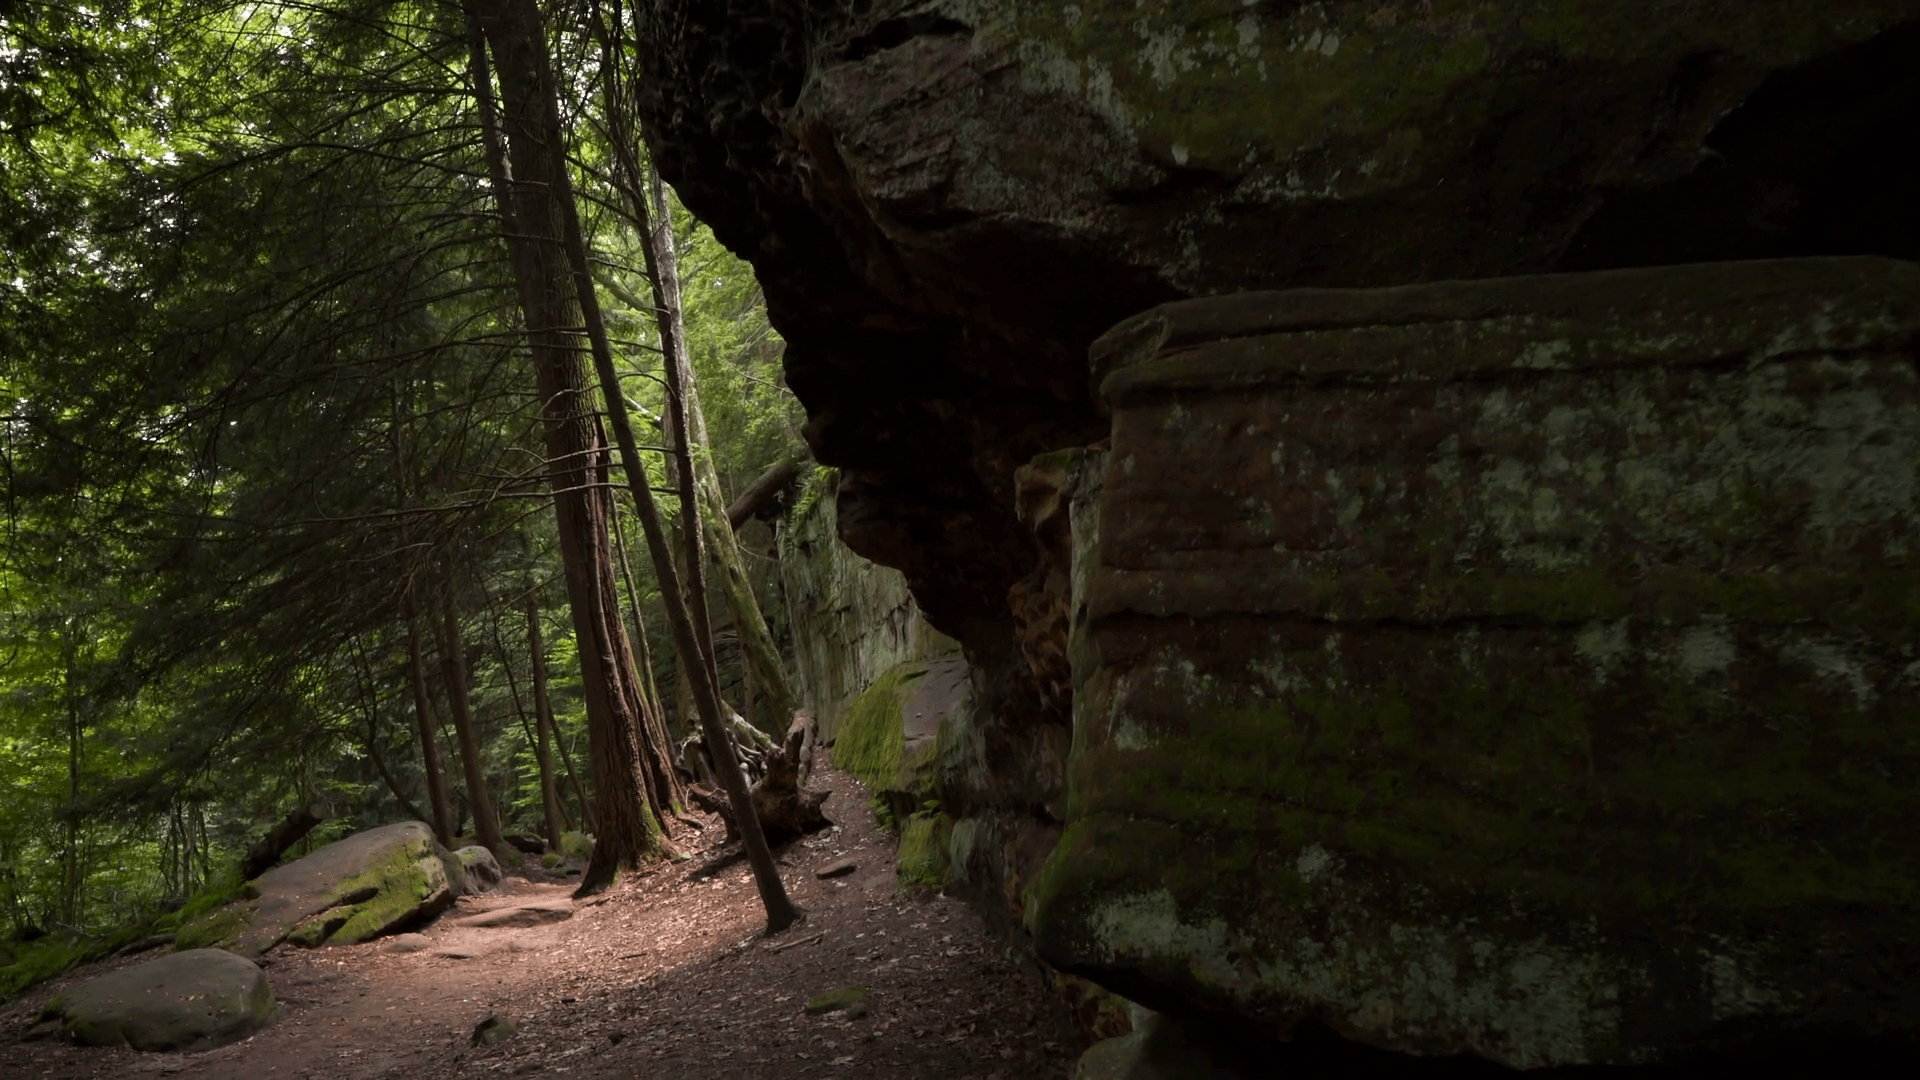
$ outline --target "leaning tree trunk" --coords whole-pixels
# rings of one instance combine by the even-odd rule
[[[250,880],[259,876],[276,865],[285,852],[331,815],[331,808],[324,800],[313,800],[296,805],[272,830],[246,849],[241,862],[242,879]]]
[[[706,540],[720,572],[720,585],[735,619],[735,627],[749,667],[758,680],[767,705],[768,725],[776,729],[789,721],[797,705],[792,685],[755,595],[718,478],[685,337],[676,249],[665,191],[656,169],[648,166],[646,196],[651,202],[651,228],[645,230],[655,285],[656,317],[664,344],[670,337],[673,347],[662,351],[678,361],[686,430],[691,442],[692,471]]]
[[[561,555],[581,664],[598,828],[594,852],[576,896],[592,895],[611,885],[620,870],[657,848],[662,823],[680,792],[665,749],[646,740],[634,662],[619,614],[614,568],[608,542],[607,450],[583,356],[587,351],[578,331],[583,319],[564,244],[565,215],[570,198],[563,143],[552,117],[552,87],[538,8],[529,0],[471,0],[468,9],[473,80],[487,158],[534,361]],[[487,57],[489,47],[499,76],[500,106],[496,119]]]
[[[441,663],[450,712],[467,787],[469,804],[474,821],[475,838],[499,859],[506,860],[509,856],[485,777],[484,757],[471,709],[463,643],[453,593],[453,579],[448,572],[442,597]]]
[[[595,299],[582,233],[571,197],[564,204],[568,219],[569,259],[585,304],[595,364],[628,481],[655,566],[677,649],[693,670],[694,701],[712,762],[732,806],[767,917],[767,933],[778,933],[800,918],[785,890],[759,822],[722,713],[712,659],[712,638],[706,620],[698,503],[690,491],[692,464],[688,451],[684,390],[676,341],[663,339],[675,451],[682,463],[681,506],[687,522],[688,587],[683,593],[648,477],[640,458]],[[616,151],[631,164],[632,140],[624,130],[614,85],[611,43],[602,35],[602,61],[608,116],[615,124],[612,141]],[[658,268],[649,265],[658,303],[660,299]],[[557,110],[549,116],[556,143],[559,128]],[[633,211],[644,219],[645,203],[637,203]],[[563,169],[558,180],[569,183]],[[529,5],[531,0],[508,0]]]

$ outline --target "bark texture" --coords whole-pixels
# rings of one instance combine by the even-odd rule
[[[553,85],[539,11],[529,0],[473,0],[467,10],[477,35],[472,60],[476,96],[482,107],[490,164],[534,362],[565,579],[581,664],[595,793],[596,845],[580,889],[582,895],[606,888],[618,871],[654,849],[678,786],[662,749],[647,740],[635,665],[619,611],[617,582],[609,541],[608,451],[593,397],[581,311],[565,249],[566,193],[564,142],[552,116]],[[487,55],[478,45],[483,37],[499,79],[498,113],[494,117]]]

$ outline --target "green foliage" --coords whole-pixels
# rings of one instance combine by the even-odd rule
[[[838,480],[839,470],[835,467],[816,465],[807,476],[800,496],[791,512],[791,520],[797,522],[803,519],[810,513],[823,497],[834,491]]]
[[[89,958],[88,950],[76,941],[65,939],[47,938],[32,943],[16,956],[14,962],[0,969],[0,1003],[9,1000],[30,987],[62,973],[77,963]]]
[[[432,701],[445,698],[432,611],[450,593],[489,775],[508,829],[538,832],[542,819],[523,599],[531,596],[542,626],[556,727],[555,770],[570,757],[591,796],[581,675],[546,495],[541,427],[467,82],[465,25],[457,6],[114,0],[91,10],[24,0],[0,13],[0,466],[6,484],[0,564],[0,922],[102,936],[112,928],[192,928],[248,892],[230,873],[241,852],[292,806],[322,797],[336,812],[288,854],[290,859],[368,825],[429,813],[410,676],[408,608],[414,606]],[[801,452],[800,411],[780,372],[781,346],[750,270],[675,204],[689,349],[723,486],[734,493],[769,463]],[[650,319],[608,299],[631,397],[657,416],[661,405]],[[597,261],[639,266],[637,238],[621,218],[595,210],[619,199],[590,167],[578,179]],[[454,805],[465,802],[458,760],[444,736],[437,740]],[[582,123],[576,157],[589,166],[606,160],[593,123]],[[650,607],[659,591],[636,560],[635,594]],[[49,945],[7,964],[52,964]],[[672,653],[656,648],[655,675],[667,683]],[[154,920],[162,902],[186,896],[187,907]]]

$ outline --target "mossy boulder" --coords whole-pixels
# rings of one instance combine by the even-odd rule
[[[126,1046],[146,1052],[203,1049],[242,1039],[265,1025],[275,1011],[275,998],[261,969],[248,959],[219,949],[194,949],[175,953],[91,979],[49,1001],[41,1018],[57,1022],[64,1037],[88,1046]]]
[[[471,845],[452,852],[462,870],[462,895],[490,891],[498,887],[504,879],[502,868],[492,852],[483,846]]]
[[[560,852],[565,859],[586,863],[591,857],[595,838],[588,834],[576,831],[569,831],[562,834],[560,845]]]
[[[325,846],[299,860],[273,868],[251,883],[257,897],[234,902],[183,924],[177,940],[183,948],[218,944],[244,956],[256,956],[285,940],[305,946],[357,943],[426,919],[445,909],[465,886],[460,860],[440,846],[424,823],[404,822],[364,831]]]
[[[908,661],[885,671],[848,707],[832,749],[833,763],[862,781],[897,823],[918,812],[928,800],[937,798],[937,768],[943,724],[969,710],[971,700],[968,669],[963,659],[954,655],[929,661]]]
[[[1876,258],[1748,262],[1358,291],[1253,294],[1171,305],[1119,327],[1096,348],[1115,427],[1096,509],[1073,520],[1099,532],[1075,602],[1075,713],[1067,829],[1029,896],[1028,921],[1043,957],[1143,999],[1250,1018],[1280,1035],[1306,1019],[1378,1048],[1432,1055],[1470,1053],[1518,1068],[1654,1064],[1792,1039],[1920,1038],[1920,847],[1907,842],[1920,803],[1920,678],[1912,637],[1920,619],[1920,266]]]

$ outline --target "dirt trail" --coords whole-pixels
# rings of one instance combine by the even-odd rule
[[[834,790],[824,809],[838,827],[788,847],[781,855],[783,878],[807,916],[803,925],[769,941],[758,936],[764,919],[743,861],[703,874],[718,849],[718,825],[691,843],[710,845],[688,862],[661,865],[628,877],[560,922],[485,928],[461,924],[477,915],[531,905],[564,908],[571,885],[509,878],[504,891],[466,898],[415,938],[305,951],[283,945],[265,959],[281,1009],[271,1026],[244,1042],[199,1054],[151,1054],[44,1043],[11,1043],[54,992],[107,968],[97,964],[38,988],[0,1012],[0,1076],[64,1080],[156,1074],[212,1080],[467,1080],[476,1075],[562,1074],[584,1078],[783,1078],[854,1077],[1003,1080],[1066,1076],[1079,1043],[1067,1009],[960,902],[944,897],[896,898],[891,839],[876,827],[863,787],[829,766],[813,782]],[[865,1006],[812,1018],[804,1013],[809,996],[851,985],[871,988]],[[491,1046],[468,1048],[471,1033],[489,1015],[513,1021],[518,1032]],[[858,863],[852,874],[823,882],[813,872],[844,855]]]

